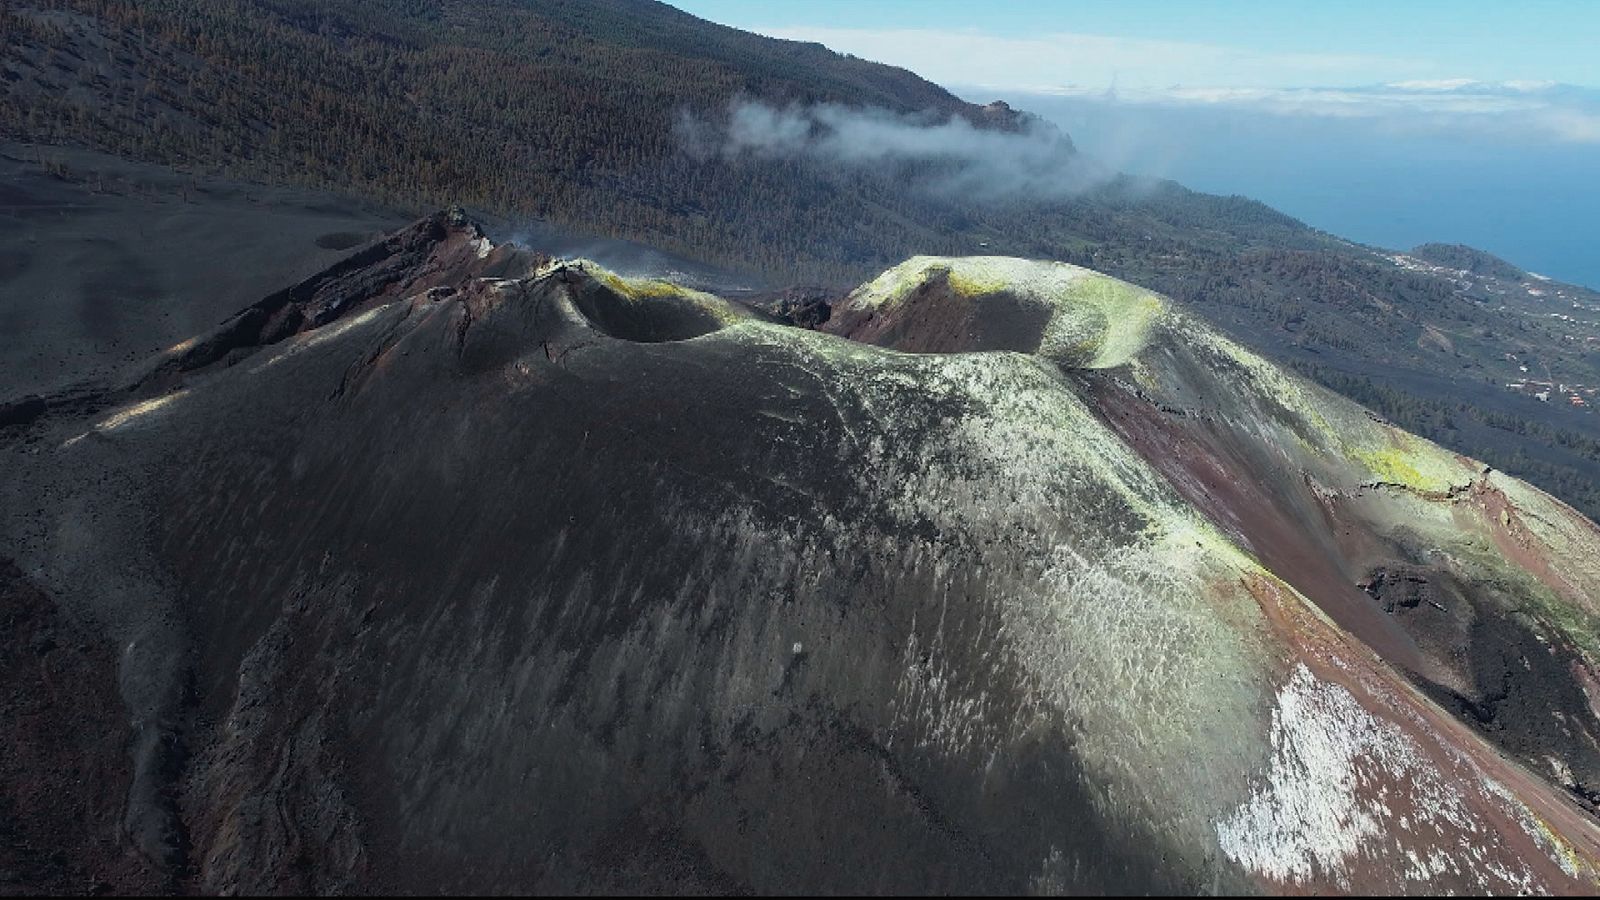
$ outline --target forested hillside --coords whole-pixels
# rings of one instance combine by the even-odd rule
[[[1194,193],[1172,183],[1113,178],[1076,194],[1025,197],[910,190],[903,169],[686,152],[677,125],[685,114],[716,121],[741,96],[779,106],[829,103],[1013,131],[1026,120],[1008,109],[969,104],[909,72],[833,53],[820,45],[774,40],[708,23],[650,0],[31,0],[0,6],[0,137],[33,144],[86,146],[128,157],[249,179],[340,190],[415,211],[456,203],[631,240],[772,280],[846,285],[915,253],[1016,255],[1067,260],[1147,285],[1182,300],[1250,343],[1337,385],[1370,378],[1422,403],[1488,405],[1530,428],[1430,432],[1600,514],[1600,463],[1565,451],[1553,434],[1600,435],[1595,415],[1578,407],[1506,394],[1505,385],[1533,370],[1555,387],[1600,385],[1594,341],[1600,334],[1584,304],[1600,309],[1600,297],[1574,289],[1559,297],[1523,283],[1515,267],[1488,265],[1465,248],[1419,248],[1414,257],[1381,254],[1319,232],[1251,200]],[[1385,414],[1426,433],[1404,403]]]
[[[1127,248],[1141,259],[1191,245],[1222,250],[1246,241],[1318,246],[1324,243],[1296,222],[1249,200],[1200,196],[1170,185],[1111,184],[1076,203],[1004,204],[914,192],[884,173],[761,159],[697,159],[683,152],[673,124],[684,111],[717,117],[734,97],[958,116],[992,127],[1009,127],[1013,118],[966,103],[908,72],[832,53],[819,45],[773,40],[706,23],[650,0],[584,2],[276,0],[269,2],[51,0],[10,12],[1,122],[10,137],[49,143],[73,142],[143,159],[221,169],[247,176],[353,190],[419,209],[454,202],[533,215],[791,279],[855,280],[912,252],[975,252],[985,243],[1007,252],[1068,254],[1114,266]]]
[[[931,233],[910,224],[917,211],[880,190],[870,220],[842,235],[836,227],[864,185],[810,179],[807,173],[696,163],[679,152],[671,125],[682,109],[717,110],[739,94],[786,102],[837,102],[981,117],[981,110],[902,70],[838,56],[819,46],[769,40],[700,22],[661,4],[632,2],[316,2],[70,1],[47,4],[49,13],[11,12],[3,120],[9,135],[35,141],[74,142],[145,159],[218,168],[249,176],[350,189],[416,208],[456,202],[524,213],[789,275],[804,269],[846,278],[894,254],[893,241]]]

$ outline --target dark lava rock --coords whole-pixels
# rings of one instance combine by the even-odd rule
[[[833,295],[822,288],[796,288],[782,294],[770,307],[780,320],[799,327],[813,330],[821,328],[831,317]]]
[[[63,617],[50,597],[36,587],[8,559],[0,558],[0,892],[22,894],[76,894],[98,882],[119,893],[150,893],[171,885],[158,868],[130,851],[119,836],[132,771],[123,729],[114,725],[126,720],[117,688],[115,649],[82,626]]]
[[[43,398],[36,396],[29,396],[21,399],[9,402],[0,402],[0,428],[11,426],[26,425],[43,415],[47,408],[47,403]]]

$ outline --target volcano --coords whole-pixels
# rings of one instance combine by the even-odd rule
[[[0,431],[0,574],[10,691],[0,709],[0,866],[21,890],[300,892],[758,891],[763,892],[1594,892],[1599,874],[1600,529],[1522,482],[1409,434],[1251,353],[1163,296],[1074,265],[994,257],[911,259],[837,300],[815,330],[704,291],[496,244],[458,211],[398,231],[121,377],[5,404]]]

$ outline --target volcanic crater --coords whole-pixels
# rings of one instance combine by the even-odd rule
[[[912,259],[803,319],[817,329],[709,293],[493,242],[470,218],[451,210],[366,244],[324,272],[265,298],[134,372],[0,405],[0,595],[10,627],[5,664],[30,672],[0,714],[6,733],[50,744],[101,789],[62,801],[102,827],[45,865],[33,847],[62,833],[49,817],[22,819],[0,848],[0,864],[28,889],[57,890],[88,876],[115,890],[443,892],[1594,891],[1600,859],[1597,687],[1600,529],[1540,491],[1406,433],[1249,352],[1164,297],[1077,266],[993,257]],[[1,803],[12,810],[64,785],[35,765],[8,766]],[[73,697],[40,707],[22,694]],[[87,740],[92,722],[118,739]]]

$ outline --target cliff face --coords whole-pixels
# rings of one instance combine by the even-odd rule
[[[1600,838],[1586,803],[1600,782],[1593,696],[1600,532],[1551,498],[1391,427],[1237,347],[1160,296],[1080,268],[999,258],[911,259],[834,305],[824,333],[793,328],[711,295],[492,246],[469,222],[440,215],[172,350],[129,387],[86,386],[1,432],[0,527],[16,590],[117,647],[115,663],[77,667],[85,686],[121,694],[125,746],[75,748],[121,773],[101,801],[151,876],[203,890],[702,890],[819,891],[1594,890]]]

